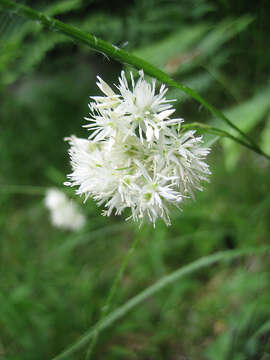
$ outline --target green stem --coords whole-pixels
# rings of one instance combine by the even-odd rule
[[[206,124],[195,122],[194,123],[184,124],[182,126],[183,129],[192,130],[196,130],[199,132],[204,133],[208,133],[219,136],[220,137],[225,137],[229,138],[234,141],[260,154],[258,150],[253,148],[253,146],[243,140],[240,139],[221,129],[210,126]]]
[[[265,253],[270,251],[270,247],[249,248],[238,250],[228,250],[216,253],[199,259],[189,264],[184,266],[170,274],[163,277],[153,285],[149,287],[128,301],[123,305],[115,310],[103,319],[102,323],[97,324],[91,329],[74,344],[66,350],[52,359],[53,360],[61,360],[69,358],[75,353],[87,344],[90,339],[92,339],[96,331],[96,327],[99,326],[99,332],[109,327],[115,322],[125,316],[129,312],[150,297],[187,275],[189,275],[203,268],[208,267],[218,262],[229,261],[245,256]]]
[[[189,87],[185,86],[169,77],[166,73],[155,67],[148,62],[138,57],[133,55],[128,52],[98,38],[92,35],[82,31],[75,27],[64,23],[24,5],[17,3],[12,0],[0,0],[0,6],[4,9],[12,12],[18,15],[24,16],[28,18],[39,22],[49,28],[49,29],[59,31],[89,46],[99,52],[107,54],[114,59],[123,63],[131,65],[138,69],[142,69],[149,75],[156,78],[167,85],[174,87],[184,92],[192,97],[207,108],[213,115],[219,118],[235,130],[251,145],[253,150],[269,159],[270,159],[270,156],[264,153],[259,147],[251,138],[235,125],[220,111],[210,104],[195,91]]]
[[[108,295],[102,310],[102,314],[100,319],[97,325],[96,325],[92,340],[88,348],[86,355],[86,360],[90,360],[92,354],[95,346],[96,345],[101,328],[103,322],[110,309],[111,303],[114,296],[121,280],[124,272],[135,249],[139,241],[140,237],[139,235],[134,238],[134,239],[130,248],[122,263],[117,275],[114,280],[113,284]]]

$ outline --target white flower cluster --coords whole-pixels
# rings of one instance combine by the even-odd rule
[[[66,196],[63,192],[58,190],[59,189],[51,188],[46,192],[45,201],[45,205],[50,211],[51,222],[55,226],[60,228],[74,230],[78,230],[83,227],[86,221],[85,217],[80,213],[78,206],[69,199]]]
[[[74,136],[68,139],[71,146],[69,151],[73,172],[67,176],[71,180],[65,184],[69,186],[78,186],[76,193],[80,195],[84,194],[86,200],[89,196],[97,201],[99,205],[104,204],[105,208],[103,215],[110,215],[114,210],[116,214],[121,214],[124,209],[128,208],[132,211],[129,217],[136,221],[148,220],[154,224],[160,216],[168,226],[170,224],[169,211],[169,205],[178,205],[186,198],[192,196],[194,189],[202,190],[200,180],[206,180],[210,172],[209,167],[204,161],[210,149],[201,147],[202,138],[194,136],[195,131],[180,131],[182,119],[170,117],[176,111],[165,97],[167,90],[163,84],[157,94],[155,80],[151,84],[144,80],[144,74],[141,70],[136,84],[131,72],[131,79],[132,89],[129,88],[124,72],[122,72],[117,87],[120,93],[115,93],[108,84],[98,77],[97,85],[105,96],[90,97],[93,101],[89,104],[90,111],[89,124],[84,126],[92,131],[88,139],[81,139]]]

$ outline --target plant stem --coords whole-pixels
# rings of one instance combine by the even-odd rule
[[[88,348],[86,355],[86,360],[90,360],[92,354],[95,346],[96,345],[101,328],[101,326],[110,309],[111,303],[117,289],[122,278],[124,272],[135,249],[139,241],[141,235],[137,235],[134,239],[128,252],[124,259],[118,272],[115,278],[102,310],[102,314],[100,319],[98,323],[95,328],[95,331],[93,335],[92,340]]]
[[[270,252],[270,246],[266,247],[248,248],[245,249],[229,250],[218,252],[208,256],[206,256],[180,268],[170,274],[165,276],[154,284],[143,291],[112,312],[90,330],[75,343],[70,347],[52,359],[50,360],[61,360],[69,358],[84,346],[92,339],[96,331],[96,327],[99,326],[99,332],[107,328],[123,317],[129,312],[147,299],[180,279],[197,271],[203,268],[208,267],[218,262],[230,261],[245,256],[256,255]]]
[[[97,51],[108,55],[114,59],[123,63],[131,65],[138,69],[142,69],[149,75],[156,78],[167,85],[174,87],[186,93],[203,105],[215,116],[219,118],[235,130],[251,145],[253,150],[269,159],[270,159],[270,155],[265,154],[251,138],[235,125],[220,111],[210,104],[200,95],[194,90],[177,82],[168,76],[166,73],[152,65],[148,62],[116,46],[87,33],[82,31],[74,26],[66,24],[52,17],[48,16],[29,7],[18,3],[12,0],[0,0],[0,7],[15,14],[27,17],[29,19],[37,21],[49,28],[50,30],[59,31],[71,37],[76,40],[89,46]]]
[[[184,124],[181,126],[183,129],[192,130],[192,129],[197,130],[202,133],[208,133],[219,136],[220,137],[225,137],[229,138],[242,145],[260,154],[259,150],[252,148],[254,147],[243,140],[240,139],[221,129],[210,126],[206,124],[195,122],[194,123]]]

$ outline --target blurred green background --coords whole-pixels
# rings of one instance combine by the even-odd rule
[[[51,225],[48,212],[44,205],[44,191],[51,186],[62,188],[70,168],[66,144],[62,139],[71,134],[87,137],[83,117],[87,116],[89,96],[99,93],[95,83],[97,74],[110,84],[117,82],[122,66],[102,54],[98,54],[55,31],[44,29],[40,23],[23,20],[14,13],[0,12],[0,205],[0,358],[11,360],[50,359],[75,341],[99,319],[104,300],[133,239],[140,236],[140,243],[121,282],[113,307],[117,307],[164,276],[198,258],[222,250],[269,244],[270,224],[270,163],[260,156],[229,141],[206,137],[213,146],[209,161],[213,174],[203,193],[197,193],[195,202],[187,201],[182,212],[173,211],[172,226],[168,228],[160,221],[154,230],[150,224],[139,228],[120,217],[103,218],[100,210],[90,199],[84,206],[71,190],[64,189],[80,206],[87,219],[85,227],[77,233],[57,229]],[[239,0],[163,0],[105,1],[68,0],[46,1],[24,1],[24,3],[126,49],[159,67],[181,82],[194,88],[270,153],[270,1]],[[225,264],[213,266],[181,280],[152,297],[101,334],[95,350],[94,359],[197,360],[265,360],[270,359],[270,268],[269,255],[251,257]],[[170,89],[167,97],[176,99],[177,114],[188,122],[201,121],[223,127],[207,110],[181,92]],[[68,359],[84,359],[83,350]]]

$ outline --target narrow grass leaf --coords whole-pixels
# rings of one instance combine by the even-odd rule
[[[255,248],[250,248],[238,250],[222,251],[199,259],[187,265],[182,267],[170,274],[162,278],[157,282],[140,293],[128,301],[123,305],[104,318],[102,322],[97,324],[92,328],[75,343],[66,350],[52,359],[53,360],[61,360],[66,359],[86,345],[87,345],[90,339],[97,333],[97,328],[99,332],[104,330],[123,317],[130,311],[161,290],[188,275],[192,274],[201,269],[212,265],[218,262],[230,261],[238,258],[244,256],[257,255],[265,253],[270,251],[270,247],[259,247]]]

